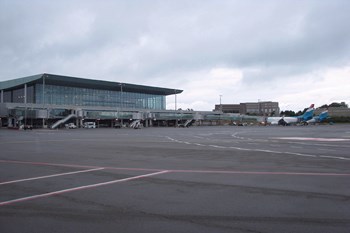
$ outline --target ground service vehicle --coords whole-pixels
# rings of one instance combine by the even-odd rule
[[[84,128],[96,128],[96,126],[95,122],[84,122]]]

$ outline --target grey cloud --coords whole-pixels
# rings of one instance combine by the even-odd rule
[[[173,73],[190,72],[220,66],[245,69],[245,80],[250,82],[275,79],[285,76],[311,71],[319,67],[343,65],[349,62],[349,48],[350,35],[347,29],[349,19],[350,2],[345,0],[305,1],[190,1],[48,1],[39,0],[27,1],[5,1],[0,2],[0,28],[2,37],[0,39],[0,61],[6,67],[17,67],[16,71],[1,68],[0,76],[32,74],[33,70],[46,69],[40,72],[53,70],[68,73],[73,69],[77,73],[101,73],[108,77],[119,76],[132,79],[157,78]],[[74,29],[74,24],[79,30],[79,21],[70,22],[68,16],[81,13],[81,21],[87,20],[90,24],[85,34],[70,36],[69,28]],[[55,40],[55,34],[69,37],[67,40]],[[256,67],[261,73],[249,71]]]

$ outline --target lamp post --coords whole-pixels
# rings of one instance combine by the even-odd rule
[[[123,101],[123,90],[122,86],[123,88],[123,83],[119,83],[120,87],[120,93],[121,91],[120,100],[120,109],[122,113]],[[121,126],[123,126],[123,119],[124,118],[120,117],[121,121]]]
[[[175,99],[175,116],[176,120],[175,127],[178,127],[177,110],[177,96],[176,89],[174,89]]]
[[[174,90],[175,96],[175,112],[177,109],[177,94],[176,90]]]
[[[221,125],[221,121],[222,107],[222,102],[221,101],[222,95],[219,95],[220,99],[220,110],[219,121],[219,125]]]

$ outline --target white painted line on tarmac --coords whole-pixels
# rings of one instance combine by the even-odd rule
[[[350,158],[335,156],[322,156],[309,154],[305,154],[293,152],[281,151],[268,150],[260,149],[243,148],[239,147],[234,147],[230,146],[230,147],[215,145],[211,144],[209,145],[205,145],[196,143],[192,143],[188,142],[185,144],[197,145],[217,148],[224,149],[232,149],[246,151],[264,152],[268,153],[281,154],[293,155],[305,157],[320,158],[336,159],[345,160],[350,160]],[[167,137],[168,139],[173,141],[174,142],[180,142],[168,136]],[[293,147],[299,149],[303,147]],[[184,143],[186,142],[182,142],[180,143]]]
[[[247,151],[251,151],[251,149],[242,148],[238,147],[229,147],[229,148],[238,150]]]
[[[227,148],[227,147],[215,145],[208,145],[208,146],[216,148]]]
[[[282,153],[284,152],[279,152],[270,150],[258,149],[254,149],[253,151],[261,152],[272,153]]]
[[[309,157],[315,157],[313,158],[319,157],[317,155],[313,155],[305,154],[290,152],[279,152],[282,153],[287,154],[300,156]]]
[[[52,192],[36,195],[30,196],[22,198],[15,199],[3,202],[0,202],[0,206],[2,206],[30,200],[46,197],[62,194],[70,192],[83,190],[86,189],[94,188],[106,185],[134,180],[143,178],[157,175],[166,173],[170,172],[168,170],[164,170],[164,171],[157,172],[144,175],[136,176],[123,179],[115,180],[107,182],[100,183],[89,185],[76,187],[74,188],[66,189]]]
[[[341,157],[337,156],[330,156],[322,155],[318,157],[329,158],[334,158],[344,160],[349,160],[350,162],[350,158]]]
[[[304,142],[306,143],[300,142],[293,142],[289,141],[286,143],[291,144],[296,144],[310,146],[316,146],[320,147],[320,146],[324,147],[328,147],[345,148],[350,148],[350,146],[342,144],[343,145],[335,144],[327,144],[321,143],[323,144],[319,143],[312,143],[306,142],[308,143]]]
[[[72,172],[62,173],[50,175],[37,177],[22,179],[10,181],[5,182],[1,182],[0,185],[10,184],[13,183],[17,183],[26,181],[30,181],[35,180],[48,178],[62,176],[74,174],[90,172],[95,171],[102,170],[106,168],[96,168],[94,169],[84,170]]]
[[[194,143],[194,145],[201,146],[205,146],[205,145],[197,143]]]
[[[174,173],[193,173],[214,174],[227,174],[248,175],[292,175],[313,176],[350,176],[350,173],[330,173],[300,172],[278,172],[280,171],[274,172],[254,171],[240,171],[210,170],[169,170],[169,172]]]
[[[317,141],[332,142],[349,141],[350,141],[350,139],[340,138],[316,138],[300,137],[276,137],[272,139],[290,140],[294,140],[309,141]]]

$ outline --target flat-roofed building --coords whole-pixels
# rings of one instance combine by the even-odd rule
[[[238,104],[217,104],[219,105],[215,105],[215,107],[214,111],[222,111],[224,113],[240,113],[240,105]]]
[[[240,106],[241,106],[240,113],[243,114],[263,115],[269,115],[273,114],[278,115],[280,111],[279,106],[279,102],[265,101],[263,102],[255,102],[241,103]]]
[[[227,113],[234,113],[255,115],[264,116],[273,114],[278,115],[280,111],[279,104],[278,102],[266,101],[262,101],[264,102],[251,102],[236,104],[217,104],[216,103],[214,111],[218,111],[222,110],[222,112]]]

